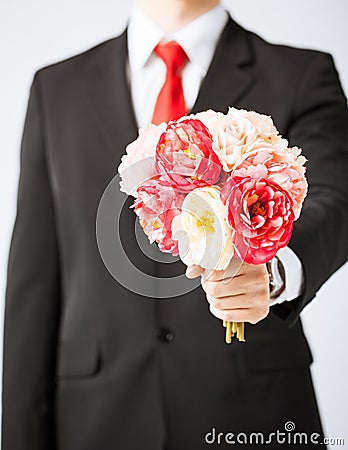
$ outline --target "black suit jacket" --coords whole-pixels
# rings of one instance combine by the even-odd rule
[[[285,421],[292,420],[300,431],[320,431],[320,423],[308,368],[312,358],[298,316],[303,307],[313,298],[320,287],[347,259],[348,237],[348,201],[347,112],[346,101],[331,57],[323,53],[270,44],[230,20],[222,35],[210,68],[203,82],[193,112],[211,108],[223,111],[230,105],[272,115],[279,130],[291,143],[302,147],[308,159],[309,194],[300,219],[296,224],[290,246],[303,262],[306,289],[300,299],[273,308],[269,316],[260,323],[246,328],[247,344],[225,345],[222,323],[210,314],[201,288],[177,298],[160,300],[145,298],[122,287],[108,273],[99,254],[96,239],[96,213],[103,191],[114,175],[126,145],[136,137],[137,129],[126,79],[126,33],[77,56],[38,71],[33,81],[23,137],[17,216],[9,260],[5,326],[3,394],[3,450],[139,450],[164,450],[192,450],[205,448],[204,436],[214,428],[219,432],[268,431],[283,430]],[[184,270],[178,262],[171,269],[147,260],[133,244],[134,213],[124,211],[130,257],[143,269],[161,275]]]

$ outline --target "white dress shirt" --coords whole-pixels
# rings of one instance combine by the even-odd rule
[[[156,101],[160,90],[164,82],[166,73],[166,67],[162,59],[153,53],[154,47],[161,41],[168,41],[175,40],[185,51],[189,58],[189,62],[185,66],[182,73],[182,81],[184,94],[188,110],[192,108],[196,100],[201,83],[207,72],[214,54],[218,40],[228,20],[228,14],[220,4],[176,32],[167,34],[137,7],[133,8],[128,28],[128,51],[132,99],[138,126],[142,127],[151,121]]]
[[[129,22],[127,34],[128,46],[128,72],[131,90],[132,101],[136,119],[139,127],[143,127],[151,121],[157,98],[165,80],[166,72],[166,67],[163,61],[152,51],[159,42],[175,40],[185,51],[189,59],[182,72],[182,81],[184,94],[188,110],[192,109],[197,97],[201,83],[207,72],[210,65],[220,36],[228,20],[228,14],[221,4],[218,5],[174,33],[167,33],[147,16],[143,12],[139,7],[135,6],[132,11]],[[290,248],[286,247],[280,250],[277,255],[284,267],[285,273],[285,290],[271,304],[279,303],[297,298],[302,293],[303,279],[303,272],[302,265],[298,257]]]

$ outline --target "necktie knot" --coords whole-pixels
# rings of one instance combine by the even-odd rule
[[[154,51],[163,61],[167,67],[167,70],[177,72],[184,67],[184,66],[188,61],[188,57],[183,48],[175,41],[171,41],[166,43],[160,43],[155,47]]]

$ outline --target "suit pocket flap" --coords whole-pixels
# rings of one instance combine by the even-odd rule
[[[99,364],[99,349],[96,340],[78,341],[64,341],[66,340],[59,342],[57,360],[57,369],[56,371],[57,377],[81,377],[95,374],[98,370]]]
[[[247,367],[253,371],[257,371],[278,370],[296,368],[308,366],[313,362],[311,351],[305,338],[299,337],[293,337],[295,338],[281,339],[261,339],[257,341],[249,341],[245,344],[245,354]]]

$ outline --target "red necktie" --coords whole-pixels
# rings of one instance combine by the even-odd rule
[[[188,62],[188,57],[182,47],[176,41],[172,41],[164,44],[160,43],[155,47],[154,51],[165,63],[167,70],[165,81],[159,93],[154,110],[152,121],[154,124],[158,124],[162,122],[169,122],[169,120],[175,120],[187,114],[187,110],[183,90],[181,78],[181,73],[184,66]]]

